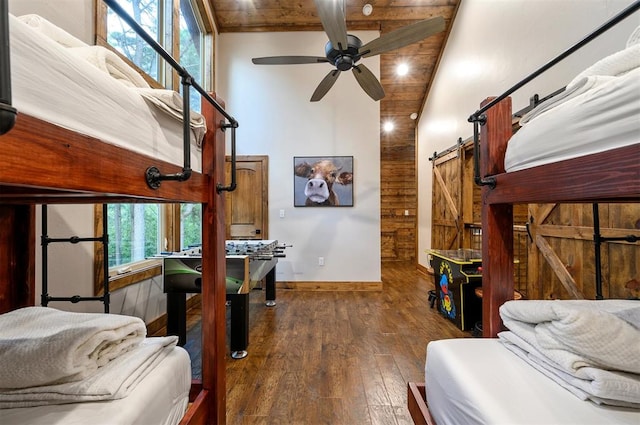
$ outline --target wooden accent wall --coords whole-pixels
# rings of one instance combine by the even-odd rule
[[[381,133],[381,149],[380,153],[381,173],[381,255],[383,261],[415,261],[417,245],[417,191],[415,122],[407,116],[394,115],[395,100],[386,98],[381,100],[381,113],[382,121],[389,117],[395,120],[396,129],[390,134]]]

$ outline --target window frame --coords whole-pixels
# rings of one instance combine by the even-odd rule
[[[210,4],[204,0],[159,0],[163,5],[164,16],[161,17],[159,32],[171,28],[170,38],[171,42],[170,48],[164,47],[173,57],[180,57],[180,1],[189,1],[192,7],[203,35],[202,56],[203,60],[202,79],[201,85],[206,91],[214,87],[215,47],[215,38],[216,34],[213,13]],[[166,61],[162,60],[163,66],[159,68],[159,75],[164,75],[165,85],[151,77],[113,47],[107,42],[107,20],[108,6],[101,0],[95,0],[95,44],[105,47],[116,53],[127,63],[139,72],[152,88],[180,88],[180,77]],[[109,273],[109,286],[112,291],[150,279],[162,274],[162,264],[160,259],[147,259],[127,264],[130,269],[123,273],[117,273],[118,267],[110,268]],[[160,208],[162,216],[162,236],[166,242],[166,250],[171,251],[178,250],[180,245],[180,204],[163,204]],[[105,260],[103,245],[97,241],[94,245],[94,295],[102,295],[104,290],[104,278],[103,265]],[[102,234],[102,204],[96,204],[94,208],[94,234],[99,238]]]

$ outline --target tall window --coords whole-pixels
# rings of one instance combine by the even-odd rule
[[[126,57],[143,71],[158,81],[162,83],[160,56],[125,22],[112,10],[108,8],[107,21],[107,42]],[[163,11],[163,3],[158,0],[118,0],[119,4],[161,45],[166,46],[166,41],[161,32]]]
[[[203,86],[203,70],[204,66],[203,57],[203,44],[204,39],[202,29],[192,4],[188,1],[182,1],[180,5],[180,35],[179,39],[180,49],[180,63],[189,73],[199,85]],[[200,97],[198,93],[194,89],[190,95],[190,105],[193,110],[200,111]]]
[[[201,204],[186,204],[180,206],[180,214],[173,214],[172,206],[151,204],[109,204],[108,210],[109,255],[109,267],[120,267],[141,261],[168,249],[175,250],[202,243],[201,224],[202,217]],[[204,74],[211,71],[212,48],[212,34],[206,34],[204,27],[212,28],[212,23],[204,24],[203,17],[212,15],[206,3],[192,0],[118,0],[119,4],[168,52],[183,66],[200,86],[204,87],[212,81]],[[166,62],[114,12],[108,8],[98,9],[98,20],[104,24],[99,27],[97,38],[119,52],[142,71],[166,88],[182,89],[176,74]],[[193,88],[190,93],[190,105],[193,110],[200,111],[201,96]],[[180,229],[180,235],[175,235],[173,229]],[[168,222],[163,222],[163,217],[168,217]],[[97,229],[96,234],[100,234],[101,230]]]

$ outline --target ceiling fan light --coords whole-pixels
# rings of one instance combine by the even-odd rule
[[[364,5],[362,9],[362,12],[364,16],[369,16],[372,14],[373,8],[371,4],[368,3]]]
[[[399,76],[404,76],[408,74],[409,70],[409,66],[405,63],[400,63],[396,68],[396,74]]]

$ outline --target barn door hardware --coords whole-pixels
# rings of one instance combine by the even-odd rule
[[[177,72],[181,79],[183,90],[183,150],[184,164],[181,172],[173,174],[162,174],[158,168],[154,166],[148,167],[145,174],[147,185],[152,189],[158,189],[162,181],[166,180],[185,181],[189,179],[192,173],[190,161],[190,105],[189,98],[190,88],[192,87],[209,103],[229,121],[229,125],[234,129],[238,127],[238,122],[224,110],[225,109],[197,83],[184,67],[183,67],[159,44],[120,6],[116,0],[104,0],[104,3],[110,8],[122,19]]]
[[[13,128],[16,118],[17,110],[11,106],[11,84],[10,61],[9,31],[8,12],[8,2],[4,0],[0,0],[0,135],[4,134]]]

